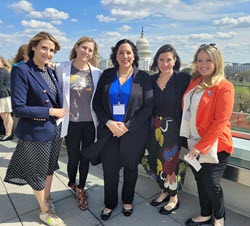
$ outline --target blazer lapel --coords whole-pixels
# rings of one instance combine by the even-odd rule
[[[91,72],[93,82],[94,88],[94,92],[96,89],[99,78],[100,77],[95,68],[92,67],[92,65],[88,64]]]
[[[62,74],[59,76],[62,76],[63,82],[63,89],[65,93],[64,94],[64,98],[66,101],[66,105],[69,109],[70,103],[70,79],[71,69],[72,61],[74,60],[71,61],[64,64],[62,70]]]
[[[208,88],[207,90],[206,88],[200,100],[199,106],[198,107],[198,111],[200,112],[205,108],[208,103],[212,98],[215,92],[215,90],[211,88]]]
[[[53,102],[57,105],[58,105],[54,99],[54,98],[53,94],[52,94],[50,89],[48,85],[43,78],[39,72],[40,71],[35,71],[33,67],[32,70],[30,72],[31,76],[37,81],[44,91],[45,89],[48,96],[49,96],[52,101],[53,99]]]
[[[49,68],[47,68],[49,76],[51,77],[51,79],[53,82],[57,90],[57,95],[56,99],[58,96],[58,104],[56,100],[55,98],[55,103],[59,105],[61,107],[63,103],[63,99],[62,90],[59,84],[55,74],[53,70]],[[53,99],[54,96],[52,95],[51,97],[54,101],[54,97]],[[51,91],[50,94],[52,94]]]
[[[109,115],[112,115],[112,110],[110,104],[109,97],[109,93],[110,87],[112,84],[114,80],[115,74],[116,76],[116,71],[114,70],[113,69],[112,73],[108,74],[106,78],[105,87],[104,93],[105,97],[104,95],[104,100],[106,103],[105,102],[105,107],[107,107],[107,111],[111,114]]]
[[[131,112],[132,104],[131,104],[135,96],[138,96],[138,92],[140,89],[140,83],[141,85],[140,80],[142,79],[138,78],[137,74],[139,70],[137,70],[139,69],[135,67],[133,68],[134,72],[133,74],[134,78],[133,79],[131,91],[127,107],[125,114],[124,121],[126,121],[130,118],[132,117],[129,113]]]

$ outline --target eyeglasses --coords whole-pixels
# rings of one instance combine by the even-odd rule
[[[200,45],[200,49],[202,47],[208,46],[215,47],[216,45],[216,43],[211,43],[209,44],[204,44]]]

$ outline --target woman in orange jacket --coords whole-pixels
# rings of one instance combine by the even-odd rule
[[[180,135],[188,138],[188,144],[189,150],[188,157],[192,159],[197,158],[200,162],[202,167],[198,172],[191,166],[197,183],[198,192],[201,211],[200,215],[187,220],[185,225],[190,226],[208,224],[212,224],[212,216],[214,216],[214,226],[220,226],[224,225],[225,213],[223,191],[220,182],[224,171],[228,163],[230,154],[232,154],[233,150],[232,138],[229,120],[232,113],[234,102],[234,88],[232,84],[224,78],[224,61],[220,50],[215,43],[201,45],[194,56],[193,64],[194,68],[192,75],[192,80],[183,97],[183,114]],[[214,149],[216,160],[208,160],[200,161],[204,156],[208,156]]]

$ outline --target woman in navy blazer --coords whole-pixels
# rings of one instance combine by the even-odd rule
[[[133,209],[132,203],[133,201],[135,187],[138,175],[138,171],[137,167],[144,153],[144,148],[149,132],[149,117],[152,111],[153,103],[153,95],[151,83],[149,76],[146,72],[142,71],[137,68],[139,59],[136,46],[129,40],[123,39],[118,42],[114,48],[112,48],[111,59],[114,67],[104,71],[99,81],[93,102],[93,108],[96,113],[99,120],[98,131],[98,139],[105,139],[108,137],[107,141],[103,146],[101,153],[101,157],[104,173],[104,183],[105,207],[102,211],[101,216],[102,220],[107,220],[118,203],[119,170],[123,166],[124,172],[123,176],[124,180],[122,192],[123,212],[124,216],[131,216]]]
[[[47,66],[51,61],[53,56],[60,48],[59,44],[53,36],[45,32],[40,32],[31,39],[28,45],[28,55],[30,59],[27,63],[21,64],[13,67],[11,73],[11,87],[13,112],[15,116],[19,118],[15,133],[19,140],[8,167],[5,179],[6,182],[18,185],[30,185],[32,188],[40,206],[40,219],[49,225],[60,225],[64,223],[60,218],[56,216],[54,207],[50,195],[51,185],[54,171],[59,168],[57,161],[59,154],[61,142],[60,133],[61,128],[60,121],[68,112],[62,108],[62,92],[60,88],[54,71]]]

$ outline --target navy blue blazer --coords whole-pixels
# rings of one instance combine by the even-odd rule
[[[15,130],[15,134],[19,139],[27,141],[47,141],[52,140],[55,132],[55,125],[56,123],[55,118],[49,115],[49,108],[62,108],[63,99],[62,96],[62,91],[57,81],[55,73],[53,69],[47,67],[48,72],[54,83],[57,90],[57,98],[55,101],[49,87],[41,75],[38,68],[34,63],[31,58],[27,63],[21,64],[13,67],[11,71],[11,94],[13,113],[19,120]]]

